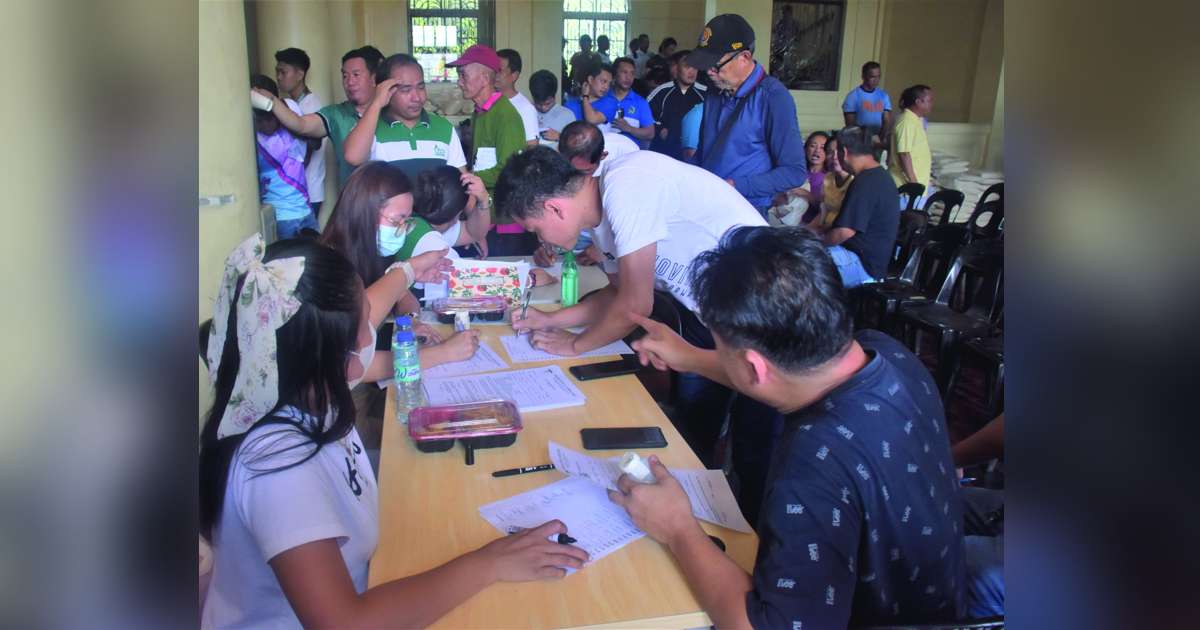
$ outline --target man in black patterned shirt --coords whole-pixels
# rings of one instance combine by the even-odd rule
[[[850,625],[936,622],[958,620],[965,610],[963,518],[941,401],[929,373],[903,345],[877,331],[853,332],[838,271],[821,242],[802,228],[747,227],[727,232],[719,247],[698,257],[692,269],[693,294],[717,344],[715,351],[693,348],[665,326],[640,317],[649,334],[634,344],[642,360],[658,367],[700,373],[778,409],[787,419],[784,435],[774,450],[757,527],[760,543],[753,576],[745,572],[713,545],[695,520],[685,494],[661,464],[651,458],[657,483],[641,485],[623,475],[611,498],[626,508],[639,528],[668,547],[716,627],[823,629]]]

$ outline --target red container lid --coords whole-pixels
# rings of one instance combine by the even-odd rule
[[[418,407],[411,410],[408,420],[408,429],[411,438],[415,441],[439,440],[512,434],[519,432],[522,427],[522,420],[514,402],[506,400],[491,400],[453,405]]]

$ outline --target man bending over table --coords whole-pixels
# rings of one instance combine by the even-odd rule
[[[819,239],[800,227],[737,229],[726,234],[719,248],[700,256],[691,274],[693,296],[716,341],[715,351],[695,348],[662,324],[635,317],[649,334],[633,344],[642,360],[658,367],[697,372],[771,405],[785,415],[786,427],[772,460],[757,526],[760,542],[753,575],[745,572],[709,540],[693,515],[687,496],[656,458],[650,458],[657,483],[641,485],[623,474],[610,498],[627,509],[637,526],[669,549],[714,625],[720,628],[842,628],[861,625],[925,623],[955,620],[964,612],[964,559],[963,516],[939,392],[921,362],[901,344],[877,331],[853,332],[838,271]]]
[[[607,159],[598,177],[575,169],[565,157],[546,147],[537,147],[512,157],[499,178],[495,193],[496,208],[548,243],[571,250],[584,229],[593,227],[594,241],[601,254],[601,263],[614,282],[576,305],[549,313],[531,307],[523,319],[515,312],[513,329],[533,331],[532,346],[559,355],[574,356],[623,338],[637,327],[633,314],[645,316],[652,312],[655,286],[668,290],[677,303],[685,336],[694,344],[711,348],[711,336],[697,315],[686,273],[696,256],[716,246],[724,232],[738,226],[766,224],[759,214],[737,191],[709,172],[655,152],[637,151]],[[699,376],[683,374],[679,386],[681,431],[706,465],[712,465],[712,451],[733,392]],[[587,327],[578,335],[566,329],[578,326]]]

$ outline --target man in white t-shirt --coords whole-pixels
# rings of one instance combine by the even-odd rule
[[[623,338],[637,327],[632,314],[648,316],[653,309],[655,288],[670,292],[680,313],[684,338],[703,347],[715,347],[711,334],[697,316],[690,286],[690,266],[699,254],[715,247],[726,232],[734,227],[767,225],[760,215],[739,193],[719,178],[702,169],[651,151],[635,151],[606,162],[597,178],[578,170],[563,156],[547,148],[537,146],[509,159],[495,190],[496,206],[546,243],[572,249],[584,229],[592,228],[605,270],[614,282],[574,306],[549,313],[531,307],[524,318],[514,315],[514,330],[533,330],[532,346],[552,353],[571,357]],[[680,375],[678,415],[685,438],[705,463],[712,462],[710,455],[726,411],[717,398],[729,405],[729,390],[698,375]],[[580,334],[567,330],[577,325],[586,327]]]
[[[306,84],[306,78],[310,65],[310,59],[304,51],[297,48],[288,48],[276,52],[276,79],[281,98],[293,100],[298,106],[300,115],[315,114],[323,107],[323,103],[317,95],[309,90]],[[324,198],[325,162],[325,139],[302,138],[309,144],[309,153],[305,167],[306,181],[310,205],[317,218]]]
[[[520,54],[514,49],[503,49],[496,52],[500,60],[500,70],[496,75],[495,86],[513,105],[520,115],[524,126],[526,143],[532,146],[538,144],[538,113],[531,101],[516,90],[516,83],[519,79],[522,69],[522,60]]]

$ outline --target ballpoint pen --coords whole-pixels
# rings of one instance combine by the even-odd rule
[[[533,288],[536,282],[535,277],[531,270],[528,276],[528,284],[526,289],[521,312],[522,320],[525,319],[530,301]]]
[[[492,473],[492,477],[502,477],[555,469],[554,464],[545,464],[539,465],[518,468],[508,469],[496,471]]]

